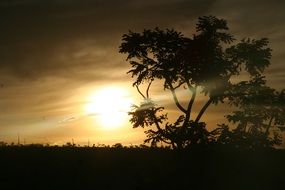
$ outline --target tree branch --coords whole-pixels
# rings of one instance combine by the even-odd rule
[[[144,99],[148,99],[149,97],[149,90],[151,85],[153,81],[154,80],[151,80],[148,85],[146,91],[146,96],[141,92],[138,86],[139,85],[135,85],[136,88],[139,93]]]
[[[172,142],[168,142],[162,138],[160,138],[161,141],[167,144],[172,144]]]
[[[146,93],[147,98],[149,98],[149,90],[151,85],[153,81],[154,80],[151,80],[148,85],[146,92]]]
[[[181,82],[175,87],[172,88],[175,90],[180,87],[180,86],[184,84],[184,82]]]
[[[176,105],[182,112],[186,114],[187,110],[179,103],[175,90],[172,85],[173,84],[169,83],[168,84],[170,88],[170,90],[171,92]]]
[[[160,126],[156,116],[154,112],[152,115],[153,116],[155,125],[157,129],[160,133],[162,137],[159,138],[161,141],[167,144],[172,144],[173,142],[169,139],[171,142],[167,142],[167,141],[163,139],[164,134],[163,136],[163,131]]]
[[[192,93],[195,89],[196,91],[197,86],[193,87],[189,82],[187,79],[186,83],[188,88]]]
[[[135,85],[136,88],[140,95],[145,99],[146,99],[146,98],[142,92],[140,90],[138,86],[139,85]]]
[[[186,123],[189,122],[189,121],[191,117],[191,113],[194,102],[196,97],[197,87],[195,87],[197,86],[193,87],[192,91],[192,95],[188,105],[186,115],[185,120],[183,125],[185,126]]]
[[[197,124],[199,122],[202,116],[206,110],[212,102],[213,101],[211,97],[202,108],[196,118],[195,121]]]
[[[157,131],[162,131],[162,129],[161,129],[156,117],[154,113],[153,115],[154,119],[154,124],[155,122],[156,128],[159,130]]]

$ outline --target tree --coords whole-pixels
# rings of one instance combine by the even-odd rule
[[[121,143],[114,143],[116,144],[112,145],[112,148],[115,148],[120,149],[124,147]]]
[[[242,73],[247,72],[251,81],[261,76],[265,68],[269,66],[271,55],[271,49],[267,47],[268,43],[268,39],[264,38],[259,40],[249,39],[244,39],[239,42],[232,45],[235,40],[233,35],[228,32],[227,22],[223,19],[219,19],[213,16],[204,16],[199,18],[196,27],[196,33],[192,38],[186,37],[181,33],[171,29],[162,30],[158,28],[151,30],[145,30],[141,33],[130,32],[123,35],[122,42],[119,52],[127,54],[127,60],[133,68],[127,72],[135,79],[133,85],[138,91],[144,100],[140,105],[134,105],[133,110],[129,113],[131,116],[131,122],[134,128],[141,127],[150,127],[150,129],[144,132],[148,135],[145,142],[150,142],[154,146],[161,141],[167,144],[171,144],[173,148],[185,148],[200,144],[207,144],[214,140],[214,137],[217,131],[209,132],[206,128],[206,123],[201,121],[202,117],[211,104],[229,103],[233,105],[238,96],[233,89],[240,85],[244,84],[231,82],[233,77],[238,76]],[[168,123],[167,114],[163,113],[164,107],[159,106],[150,98],[149,91],[152,85],[156,81],[163,81],[163,89],[171,92],[174,103],[181,114],[174,123]],[[205,96],[207,100],[195,117],[192,113],[192,109],[197,95]],[[185,97],[187,102],[186,107],[177,96],[177,91],[182,89],[189,91],[189,96]],[[143,93],[140,87],[146,83],[146,92]]]
[[[221,130],[218,137],[217,141],[223,144],[229,144],[244,148],[257,149],[271,147],[275,145],[280,145],[282,141],[280,134],[285,128],[285,91],[283,90],[279,92],[267,86],[264,77],[259,76],[247,81],[240,82],[232,87],[229,97],[229,103],[237,108],[232,114],[227,115],[228,122],[238,125],[234,130],[230,131],[228,125],[223,124],[216,130]]]

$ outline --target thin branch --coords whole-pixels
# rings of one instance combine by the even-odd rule
[[[156,127],[159,131],[162,131],[162,129],[161,129],[159,124],[155,115],[154,114],[155,119],[155,123]]]
[[[184,82],[180,82],[176,87],[173,87],[174,89],[175,90],[180,87],[180,86],[184,84]]]
[[[153,116],[155,125],[158,131],[161,133],[162,137],[160,137],[160,140],[165,143],[168,144],[172,144],[172,142],[170,139],[171,142],[167,142],[167,141],[163,139],[163,131],[160,126],[156,116],[154,112],[152,115]]]
[[[146,92],[146,95],[148,99],[149,97],[149,90],[151,85],[153,81],[152,79],[148,85]]]
[[[189,82],[187,79],[186,83],[188,87],[188,89],[192,92],[195,90],[196,91],[197,86],[193,87]]]
[[[199,122],[202,116],[206,110],[212,102],[213,101],[211,97],[202,108],[196,118],[195,121],[197,124]]]
[[[159,122],[157,118],[155,113],[155,109],[153,107],[151,110],[151,116],[153,117],[154,123],[156,127],[158,130],[158,131],[162,131],[161,126],[160,128]]]
[[[167,144],[172,144],[172,142],[168,142],[162,138],[160,138],[161,141]]]
[[[146,98],[142,92],[140,90],[138,86],[139,85],[135,85],[136,88],[140,95],[145,99],[146,99]]]
[[[188,105],[189,112],[191,113],[192,109],[196,96],[197,90],[197,86],[193,87],[192,86],[191,92],[192,90],[192,96],[190,101]]]
[[[175,90],[172,85],[173,84],[169,83],[168,84],[170,88],[170,90],[171,92],[176,105],[182,112],[186,114],[187,110],[179,103]]]
[[[183,125],[185,125],[188,121],[189,123],[189,121],[191,117],[192,108],[196,97],[197,87],[195,87],[197,86],[193,87],[192,91],[192,95],[187,108],[187,111],[184,123]]]

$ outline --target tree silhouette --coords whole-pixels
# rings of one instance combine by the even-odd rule
[[[141,127],[150,127],[150,129],[144,132],[148,135],[145,142],[150,142],[154,146],[161,141],[167,144],[171,144],[173,148],[185,148],[200,144],[206,144],[211,142],[216,139],[215,135],[221,135],[221,128],[210,132],[206,129],[206,123],[201,121],[202,117],[205,113],[209,106],[213,104],[228,103],[241,109],[248,110],[244,105],[248,105],[240,92],[243,90],[238,88],[248,88],[248,95],[256,95],[250,93],[250,88],[255,91],[253,83],[262,80],[262,74],[265,68],[269,66],[271,55],[271,49],[267,47],[268,43],[268,39],[264,38],[259,40],[251,39],[244,39],[237,43],[234,43],[234,36],[228,32],[227,22],[223,19],[219,19],[213,16],[204,16],[199,18],[196,27],[196,32],[192,38],[186,37],[181,33],[171,29],[162,30],[158,28],[151,30],[145,30],[141,33],[136,33],[131,31],[123,36],[119,52],[127,54],[127,60],[133,68],[127,72],[135,79],[133,85],[138,91],[144,100],[140,105],[134,105],[133,110],[129,113],[132,117],[130,120],[134,128]],[[174,103],[181,114],[174,123],[168,123],[167,114],[163,113],[164,108],[159,106],[150,98],[149,91],[152,85],[156,81],[163,81],[163,89],[171,92]],[[200,109],[197,115],[192,115],[192,109],[197,95],[202,95],[207,99],[204,104]],[[249,81],[239,82],[233,82],[232,78],[238,76],[243,73],[249,74]],[[189,96],[179,99],[176,92],[181,89],[189,91]],[[236,122],[243,122],[245,118],[235,119],[238,113],[234,111],[234,114],[228,116],[228,120]],[[141,92],[140,87],[146,84],[146,93]],[[261,85],[267,93],[276,93],[271,89],[266,91],[267,87]],[[259,116],[264,118],[258,122],[264,122],[269,119],[263,115]],[[267,94],[259,91],[260,99]],[[271,119],[278,123],[277,116]]]
[[[243,81],[236,84],[231,88],[231,95],[229,95],[229,103],[239,109],[227,116],[228,121],[238,125],[234,130],[230,131],[228,126],[224,124],[220,125],[221,132],[217,140],[223,144],[233,144],[245,148],[259,149],[258,148],[270,147],[281,144],[282,140],[280,134],[285,128],[285,91],[283,90],[279,92],[267,86],[263,76],[257,76],[248,81]]]

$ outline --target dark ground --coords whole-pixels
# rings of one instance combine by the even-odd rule
[[[132,190],[140,189],[144,190],[149,189],[217,189],[240,190],[258,190],[285,189],[285,150],[252,151],[226,150],[217,149],[213,150],[206,149],[187,152],[179,152],[161,149],[121,149],[99,148],[37,147],[4,147],[0,149],[0,189],[39,189],[134,189]]]

